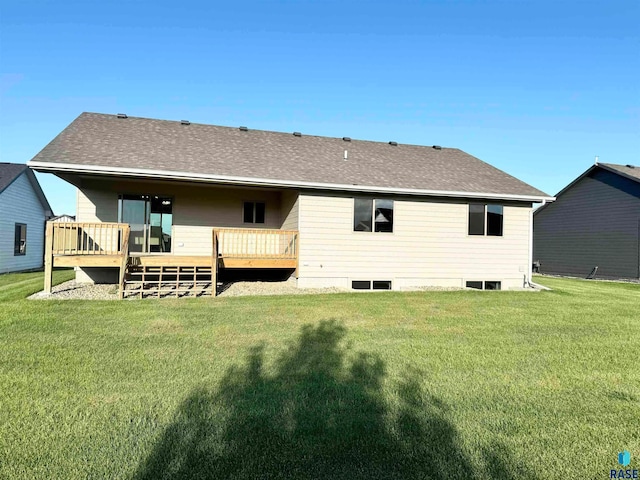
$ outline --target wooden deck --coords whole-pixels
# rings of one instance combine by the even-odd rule
[[[167,254],[131,254],[128,250],[130,228],[128,224],[112,223],[62,223],[48,222],[46,229],[44,291],[51,293],[52,267],[98,267],[119,268],[119,296],[123,299],[128,281],[130,286],[137,285],[142,293],[149,285],[156,285],[158,289],[168,283],[162,281],[163,277],[175,280],[176,287],[165,287],[188,291],[202,289],[204,271],[208,272],[213,296],[219,269],[295,269],[297,275],[298,265],[299,235],[298,231],[264,229],[212,228],[212,255],[186,256]],[[193,286],[189,287],[189,274],[175,276],[185,282],[174,279],[175,272],[199,272],[193,278]]]

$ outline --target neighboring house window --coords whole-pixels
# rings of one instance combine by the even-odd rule
[[[27,228],[27,224],[17,223],[15,224],[14,251],[14,256],[26,254]]]
[[[470,235],[503,236],[503,205],[481,204],[469,204],[468,233]]]
[[[354,198],[354,231],[358,231],[369,232],[373,231],[378,232],[393,232],[393,220],[394,200],[378,199]]]
[[[244,223],[265,224],[265,218],[266,206],[264,202],[244,202],[243,219]]]

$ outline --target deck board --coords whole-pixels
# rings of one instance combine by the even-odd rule
[[[77,266],[88,267],[120,267],[122,260],[122,255],[91,255],[84,254],[80,255],[53,255],[53,267],[73,267]]]

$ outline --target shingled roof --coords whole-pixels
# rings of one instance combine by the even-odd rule
[[[51,216],[52,214],[51,208],[42,189],[33,172],[24,164],[19,164],[0,162],[0,194],[6,189],[19,177],[24,173],[32,186],[34,191],[44,210],[46,216]]]
[[[79,172],[192,179],[213,182],[312,188],[391,192],[437,195],[487,196],[491,198],[550,199],[549,195],[458,149],[410,145],[293,134],[171,121],[90,113],[83,113],[32,159],[29,165],[36,170],[59,172]]]
[[[7,187],[21,175],[24,171],[28,169],[27,165],[23,164],[18,164],[6,163],[0,162],[0,192],[4,191]]]
[[[640,166],[635,166],[630,164],[624,165],[613,164],[605,163],[599,163],[598,166],[602,167],[608,170],[628,178],[637,182],[640,182]]]

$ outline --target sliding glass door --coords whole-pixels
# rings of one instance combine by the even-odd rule
[[[119,195],[119,209],[118,222],[129,223],[131,230],[129,241],[129,251],[137,253],[171,253],[172,241],[171,235],[172,223],[172,199],[168,197],[145,195]]]

